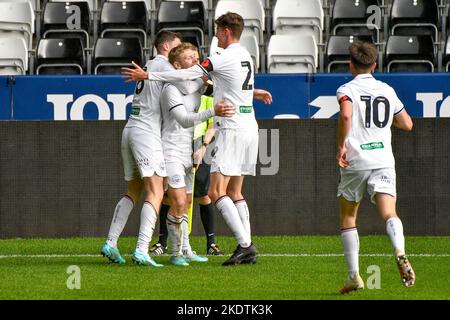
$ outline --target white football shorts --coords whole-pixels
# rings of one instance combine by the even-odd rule
[[[235,176],[250,175],[254,176],[256,173],[256,165],[258,153],[258,149],[259,137],[258,128],[252,129],[227,129],[218,129],[214,148],[211,153],[212,158],[211,163],[211,173],[219,172],[225,176]]]
[[[167,175],[167,179],[165,179],[166,183],[164,189],[166,192],[169,186],[175,189],[182,188],[186,188],[186,193],[191,194],[193,191],[193,181],[192,166],[186,167],[182,163],[176,162],[166,162]]]
[[[396,197],[396,173],[394,168],[382,168],[380,169],[365,170],[359,171],[354,171],[342,169],[340,171],[340,181],[338,187],[338,191],[337,195],[338,197],[342,195],[346,200],[354,202],[360,202],[366,190],[370,196],[371,202],[375,204],[375,198],[376,193],[385,193]]]
[[[151,177],[156,174],[161,177],[165,177],[167,176],[161,141],[152,134],[137,127],[125,127],[122,134],[121,151],[124,169],[125,180],[130,181],[137,178]]]

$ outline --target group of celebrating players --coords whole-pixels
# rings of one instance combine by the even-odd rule
[[[242,16],[229,12],[216,19],[218,45],[223,51],[212,55],[200,63],[198,49],[190,43],[183,43],[179,34],[167,31],[160,32],[154,40],[158,55],[143,68],[136,65],[132,68],[122,68],[126,81],[137,81],[130,117],[123,131],[121,150],[128,191],[116,206],[107,239],[100,252],[114,263],[126,263],[117,247],[117,241],[133,208],[138,202],[143,190],[145,195],[141,211],[138,241],[131,258],[135,263],[156,267],[163,267],[149,256],[149,246],[161,206],[165,216],[159,229],[166,230],[171,243],[171,264],[187,267],[192,262],[207,262],[207,258],[196,254],[189,245],[188,214],[193,188],[192,166],[203,166],[206,178],[195,184],[196,196],[202,199],[206,218],[214,219],[213,203],[231,230],[238,244],[236,250],[222,265],[254,264],[257,258],[257,250],[251,239],[249,210],[242,193],[244,175],[255,175],[258,147],[258,126],[253,108],[253,98],[269,104],[273,101],[269,91],[254,88],[254,68],[250,54],[238,43],[244,27]],[[386,221],[386,229],[395,251],[395,258],[404,286],[411,287],[415,282],[415,274],[405,254],[405,243],[402,224],[396,213],[396,183],[395,164],[391,144],[391,125],[410,132],[413,122],[395,92],[389,85],[376,80],[371,74],[376,67],[377,49],[372,43],[354,42],[350,49],[351,62],[349,68],[355,78],[337,90],[339,104],[337,164],[340,168],[340,180],[338,188],[341,222],[341,236],[348,269],[348,277],[340,291],[344,293],[364,288],[364,283],[359,274],[359,241],[356,225],[356,217],[361,199],[367,190],[381,217]],[[193,147],[194,127],[213,118],[213,130],[211,121],[198,149]],[[199,109],[202,102],[202,95],[211,93],[214,98],[212,107]],[[207,254],[222,254],[211,236],[207,244]],[[166,253],[167,244],[160,241],[150,250],[157,254]],[[210,163],[201,159],[213,141]],[[208,230],[207,235],[213,235],[215,230]],[[165,189],[168,196],[163,202]]]

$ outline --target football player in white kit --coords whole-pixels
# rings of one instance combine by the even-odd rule
[[[216,36],[218,40],[218,46],[224,49],[221,53],[210,56],[199,65],[183,70],[159,73],[146,72],[135,65],[135,69],[125,68],[123,73],[129,81],[138,81],[142,79],[171,81],[195,79],[207,74],[211,76],[214,86],[214,102],[222,101],[237,107],[235,115],[230,118],[215,117],[214,125],[217,132],[217,137],[211,167],[211,181],[208,194],[218,209],[237,240],[238,245],[232,256],[223,263],[224,266],[256,262],[256,248],[251,239],[249,212],[248,207],[242,194],[244,175],[255,175],[258,147],[258,128],[252,104],[254,97],[270,104],[273,97],[266,91],[254,91],[254,68],[251,57],[247,50],[239,44],[244,25],[242,17],[235,13],[228,12],[218,18],[215,22],[217,26]]]
[[[171,207],[166,218],[168,234],[172,244],[172,255],[170,261],[174,265],[188,266],[190,261],[201,262],[208,262],[207,258],[199,256],[193,252],[189,242],[188,221],[187,211],[190,204],[193,187],[192,172],[193,160],[193,148],[192,144],[194,132],[194,125],[202,122],[214,115],[213,108],[198,113],[194,113],[200,104],[201,95],[199,91],[184,96],[173,84],[166,83],[161,94],[161,106],[163,118],[162,139],[167,172],[167,190]],[[176,69],[190,68],[199,62],[199,56],[197,48],[189,43],[183,43],[169,52],[169,60]],[[221,116],[233,116],[235,107],[224,106],[226,111]],[[186,118],[187,113],[191,115],[191,119]]]
[[[130,213],[140,197],[142,190],[146,191],[140,218],[140,229],[136,249],[132,255],[133,262],[143,265],[158,267],[163,266],[154,261],[148,254],[148,247],[152,236],[163,195],[163,178],[167,176],[161,140],[161,121],[160,96],[163,86],[162,82],[139,81],[136,85],[132,106],[131,114],[122,134],[121,150],[125,176],[128,186],[127,194],[120,200],[116,206],[107,239],[101,250],[101,254],[114,263],[123,264],[126,260],[121,256],[117,246],[117,241],[128,219]],[[158,54],[155,58],[146,63],[146,69],[156,72],[161,71],[173,70],[173,66],[168,61],[167,57],[171,49],[181,44],[181,37],[178,33],[163,31],[156,36],[155,44]],[[180,86],[188,93],[194,92],[204,85],[200,79],[198,82],[179,82]]]
[[[376,66],[377,50],[374,44],[366,42],[354,42],[350,48],[351,59],[350,68],[354,79],[340,87],[337,91],[337,96],[340,106],[340,111],[338,121],[338,142],[337,163],[340,168],[340,180],[337,193],[340,204],[340,226],[345,258],[348,266],[348,277],[340,291],[344,293],[364,288],[364,283],[359,274],[359,240],[356,225],[356,218],[360,202],[366,190],[374,203],[380,216],[386,223],[386,229],[395,251],[395,258],[404,286],[409,287],[413,286],[415,281],[415,274],[405,254],[405,242],[402,223],[396,213],[396,182],[395,161],[392,150],[391,141],[391,125],[410,132],[413,126],[411,119],[393,88],[385,83],[376,80],[371,74]]]

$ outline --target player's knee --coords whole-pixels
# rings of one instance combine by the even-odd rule
[[[210,197],[206,195],[206,196],[196,198],[197,203],[200,205],[207,205],[211,203],[211,201]]]
[[[209,188],[208,192],[208,196],[213,202],[217,201],[217,200],[220,196],[219,190],[217,190],[213,188]]]
[[[241,192],[232,190],[227,190],[227,194],[229,198],[230,197],[233,201],[235,201],[243,199],[243,196]]]

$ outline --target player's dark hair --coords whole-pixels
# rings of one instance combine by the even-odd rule
[[[185,50],[189,50],[198,51],[198,48],[194,45],[188,42],[183,42],[178,46],[171,49],[169,53],[168,58],[170,63],[173,64]]]
[[[227,13],[222,15],[214,21],[218,27],[226,28],[230,29],[233,35],[236,39],[240,39],[242,32],[243,32],[244,24],[243,18],[239,14],[231,12],[227,12]]]
[[[377,62],[377,48],[373,43],[369,42],[356,41],[349,47],[350,55],[350,59],[353,65],[358,69],[369,69],[373,63]]]
[[[160,31],[156,36],[154,43],[154,45],[158,52],[161,50],[161,46],[166,42],[170,42],[173,41],[178,38],[181,42],[182,41],[182,37],[180,33],[176,32],[169,31],[163,30],[164,31]]]

